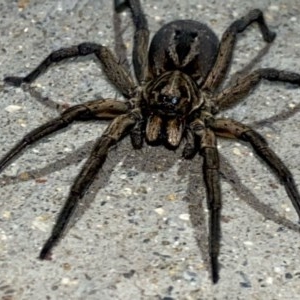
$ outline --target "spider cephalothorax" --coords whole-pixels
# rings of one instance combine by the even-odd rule
[[[202,103],[201,95],[199,94],[199,90],[195,82],[191,78],[191,77],[180,71],[170,71],[162,74],[155,80],[150,81],[146,86],[144,90],[143,97],[145,104],[142,110],[147,119],[146,132],[146,137],[149,142],[157,142],[162,136],[166,136],[166,139],[169,145],[173,147],[177,147],[182,139],[182,135],[188,116],[191,115],[192,111],[199,109]]]
[[[221,195],[219,169],[219,159],[217,147],[217,137],[222,137],[241,140],[249,143],[255,151],[267,164],[284,186],[300,218],[300,195],[291,173],[281,160],[269,147],[265,139],[250,127],[231,119],[218,117],[218,113],[234,105],[258,85],[261,80],[280,81],[300,85],[300,74],[271,68],[258,69],[245,76],[240,77],[232,86],[223,88],[222,84],[230,64],[237,35],[254,22],[258,24],[264,40],[271,43],[276,35],[268,29],[261,10],[252,10],[245,16],[232,23],[224,33],[220,42],[209,27],[196,21],[188,20],[175,21],[165,25],[155,34],[148,51],[149,37],[148,25],[140,4],[139,0],[118,1],[120,5],[129,7],[134,25],[133,63],[136,81],[108,48],[100,44],[86,43],[54,51],[35,69],[25,77],[6,77],[5,82],[18,87],[23,83],[31,83],[51,64],[69,58],[93,54],[98,58],[107,77],[124,97],[124,101],[112,99],[93,100],[67,109],[58,117],[37,128],[28,134],[10,151],[0,160],[0,172],[29,145],[50,134],[69,125],[74,121],[89,120],[111,120],[103,135],[97,139],[89,157],[86,161],[70,189],[70,193],[60,213],[49,238],[44,245],[40,253],[40,259],[49,258],[52,250],[62,236],[81,199],[103,164],[111,147],[116,144],[129,133],[134,148],[142,148],[144,139],[150,144],[162,144],[172,149],[176,149],[183,142],[183,157],[191,160],[198,152],[203,158],[203,174],[207,195],[207,204],[209,212],[209,254],[211,262],[212,279],[215,284],[219,278],[218,265],[221,231],[220,226],[221,206]]]

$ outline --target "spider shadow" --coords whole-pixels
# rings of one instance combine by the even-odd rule
[[[300,228],[298,224],[291,221],[284,217],[278,215],[278,212],[274,209],[268,204],[263,203],[252,193],[250,189],[245,186],[242,182],[236,171],[226,158],[222,155],[220,155],[221,167],[221,176],[226,182],[230,184],[232,188],[239,198],[246,202],[249,206],[259,213],[264,216],[265,219],[270,220],[277,224],[281,227],[283,226],[296,232],[300,233]],[[282,184],[280,188],[283,188]]]
[[[120,63],[123,65],[126,70],[131,70],[129,61],[128,60],[127,48],[123,39],[124,33],[129,24],[128,24],[122,28],[122,24],[121,15],[114,10],[113,21],[114,41],[114,49],[115,53],[118,58]]]
[[[292,117],[296,114],[300,112],[300,103],[298,104],[296,104],[293,108],[289,107],[288,110],[283,111],[268,118],[263,119],[258,121],[256,121],[250,124],[251,127],[256,128],[262,127],[265,126],[271,127],[271,125],[277,122],[284,121]]]
[[[257,65],[268,52],[272,44],[266,43],[268,44],[264,45],[252,59],[252,60],[247,63],[243,68],[230,75],[229,77],[228,84],[226,81],[225,84],[227,87],[235,85],[238,79],[249,74],[254,67],[256,65]]]

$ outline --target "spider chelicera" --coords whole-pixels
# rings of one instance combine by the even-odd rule
[[[51,65],[66,59],[93,54],[97,57],[107,78],[124,97],[125,101],[116,100],[112,98],[90,101],[67,109],[58,117],[30,132],[0,160],[0,172],[27,147],[44,137],[66,127],[74,121],[89,120],[110,120],[109,124],[102,136],[97,139],[89,157],[78,174],[70,190],[69,195],[58,217],[51,234],[40,252],[40,259],[49,259],[52,249],[63,235],[71,218],[79,203],[105,161],[110,148],[126,136],[130,135],[133,148],[140,149],[143,145],[144,140],[151,145],[163,145],[173,150],[183,143],[183,157],[191,160],[198,152],[203,158],[203,173],[207,196],[207,202],[209,213],[209,251],[212,279],[215,284],[219,280],[218,260],[221,232],[220,223],[221,205],[221,197],[219,169],[219,160],[216,137],[237,139],[250,143],[257,155],[263,159],[280,180],[300,217],[300,196],[291,173],[281,160],[269,147],[265,139],[251,128],[237,121],[227,118],[217,117],[218,113],[233,106],[259,84],[263,80],[287,82],[300,85],[300,74],[271,68],[258,69],[245,76],[240,77],[233,85],[220,89],[231,61],[237,35],[253,23],[258,23],[263,39],[268,43],[274,40],[275,34],[268,29],[261,11],[256,9],[231,24],[223,35],[220,42],[214,32],[205,24],[191,20],[177,20],[163,26],[155,35],[148,50],[149,38],[148,25],[139,0],[129,0],[125,2],[119,1],[120,5],[129,7],[134,25],[133,62],[136,81],[108,48],[100,44],[86,43],[54,51],[35,69],[25,77],[6,77],[4,82],[16,86],[32,82]]]

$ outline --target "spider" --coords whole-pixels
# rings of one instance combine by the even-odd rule
[[[31,131],[0,160],[0,172],[27,147],[44,137],[70,125],[73,121],[92,120],[106,120],[111,121],[102,135],[97,139],[89,156],[71,187],[68,197],[57,219],[50,236],[43,246],[39,255],[39,259],[50,259],[52,251],[63,235],[71,218],[79,203],[105,161],[110,149],[129,134],[134,149],[142,148],[145,140],[149,145],[162,145],[170,149],[176,149],[182,144],[184,159],[192,159],[197,153],[203,157],[203,172],[209,216],[209,250],[211,277],[214,284],[219,280],[219,268],[218,257],[220,248],[221,230],[220,220],[222,203],[221,198],[217,137],[242,140],[250,144],[258,156],[262,158],[282,183],[300,218],[300,195],[291,173],[281,160],[269,147],[265,139],[251,128],[233,119],[217,117],[218,113],[231,107],[251,92],[262,80],[277,81],[300,85],[300,74],[271,68],[261,68],[239,78],[232,86],[221,88],[231,61],[237,36],[253,23],[257,23],[265,42],[270,43],[275,39],[275,33],[269,30],[262,12],[255,8],[243,17],[235,21],[227,28],[220,41],[212,30],[203,23],[191,20],[177,20],[163,26],[154,36],[149,46],[149,33],[147,21],[139,0],[115,1],[129,8],[134,26],[133,65],[136,80],[107,47],[102,45],[88,42],[54,51],[30,73],[24,77],[5,77],[5,82],[14,86],[19,86],[23,83],[31,83],[52,64],[71,58],[93,54],[98,58],[106,77],[124,97],[122,101],[111,98],[91,101],[68,108],[58,117]]]

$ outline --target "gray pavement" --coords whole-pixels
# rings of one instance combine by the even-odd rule
[[[126,138],[109,156],[104,168],[85,197],[77,216],[78,220],[65,237],[54,250],[52,261],[38,261],[37,256],[52,227],[56,217],[67,196],[70,187],[94,141],[105,130],[105,123],[78,123],[30,148],[0,175],[0,299],[152,299],[219,299],[300,299],[300,239],[296,214],[284,189],[261,161],[254,157],[250,148],[235,141],[219,141],[222,164],[222,191],[223,195],[221,265],[219,284],[212,286],[207,265],[207,212],[201,172],[201,158],[195,158],[192,162],[182,161],[180,151],[172,152],[159,147],[147,147],[135,152]],[[127,13],[121,13],[121,25],[116,20],[114,29],[111,1],[95,0],[33,1],[14,1],[0,0],[0,27],[1,39],[0,62],[0,77],[26,74],[53,50],[85,41],[98,42],[114,48],[115,28],[120,26],[129,55],[132,44],[131,22]],[[98,64],[91,56],[53,67],[26,90],[0,85],[0,156],[5,153],[30,130],[57,116],[63,107],[102,97],[120,97],[104,79]],[[267,1],[263,0],[220,0],[158,1],[142,1],[152,33],[168,21],[180,18],[200,20],[211,26],[219,37],[234,19],[244,15],[252,8],[262,8],[269,26],[277,33],[277,38],[267,53],[257,63],[256,67],[273,67],[300,72],[300,5],[298,0]],[[255,126],[291,170],[299,187],[300,182],[299,127],[300,90],[290,85],[265,82],[242,103],[223,114]],[[230,74],[234,74],[259,55],[265,46],[257,27],[253,26],[240,36]]]

